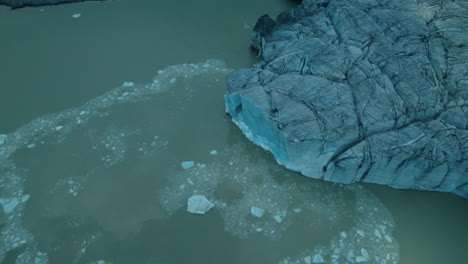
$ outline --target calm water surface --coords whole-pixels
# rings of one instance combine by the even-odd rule
[[[0,134],[7,134],[5,139],[0,138],[0,256],[0,263],[228,263],[326,263],[468,263],[468,201],[450,194],[395,190],[370,184],[346,186],[308,179],[284,169],[267,153],[250,143],[230,121],[224,110],[223,95],[226,89],[226,77],[230,70],[249,66],[257,61],[249,46],[250,33],[258,17],[264,14],[274,16],[293,6],[294,2],[283,0],[219,0],[183,1],[123,0],[100,3],[84,3],[13,11],[0,7],[0,92]],[[190,214],[186,211],[187,199],[194,194],[204,195],[216,206],[205,215]],[[251,206],[265,209],[264,215],[259,218],[250,214]],[[194,161],[194,166],[188,169],[181,168],[182,161]]]

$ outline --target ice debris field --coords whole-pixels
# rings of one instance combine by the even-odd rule
[[[162,186],[154,186],[157,196],[152,203],[160,205],[167,217],[177,217],[175,213],[193,214],[202,219],[215,216],[221,218],[224,224],[224,230],[211,230],[211,232],[226,232],[238,239],[245,240],[260,236],[269,240],[280,241],[298,222],[311,223],[311,233],[318,232],[325,227],[332,235],[328,242],[303,246],[307,249],[282,259],[277,259],[277,263],[377,263],[382,264],[399,263],[399,246],[392,234],[395,227],[391,215],[375,196],[359,186],[343,186],[308,180],[287,171],[258,153],[259,149],[252,151],[250,142],[236,143],[205,150],[209,158],[203,159],[195,157],[172,164],[173,170]],[[37,151],[46,146],[67,144],[67,139],[78,130],[84,128],[86,132],[83,137],[88,139],[92,147],[91,151],[100,157],[98,168],[90,166],[84,176],[78,177],[64,175],[59,178],[49,191],[53,194],[65,189],[71,197],[79,197],[85,191],[86,180],[102,171],[110,170],[129,159],[127,152],[132,149],[145,156],[156,157],[168,147],[168,142],[157,135],[142,140],[138,129],[121,129],[113,125],[97,132],[89,124],[105,118],[114,112],[119,113],[121,105],[149,100],[152,97],[171,91],[171,87],[180,81],[212,73],[226,75],[230,70],[220,61],[211,60],[198,64],[183,64],[169,67],[159,72],[151,83],[141,85],[126,81],[119,87],[91,100],[79,107],[40,117],[10,133],[0,135],[0,220],[4,227],[0,231],[0,262],[4,261],[10,252],[20,250],[15,263],[51,263],[46,249],[23,224],[24,207],[36,197],[25,192],[25,186],[33,172],[16,165],[17,154],[21,151]],[[101,231],[84,235],[73,249],[73,263],[92,263],[107,264],[112,262],[104,259],[86,260],[87,254],[102,237]],[[139,138],[136,145],[128,145],[129,136]],[[70,225],[80,228],[81,224],[78,220]]]

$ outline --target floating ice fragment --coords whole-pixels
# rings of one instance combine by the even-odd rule
[[[181,167],[184,169],[188,169],[194,166],[195,165],[194,161],[185,161],[181,163]]]
[[[246,29],[250,28],[250,26],[246,23],[244,21],[243,25],[243,28]]]
[[[34,143],[30,144],[26,147],[29,149],[31,149],[35,147],[37,145]]]
[[[171,83],[175,83],[176,82],[176,78],[172,78],[169,82]]]
[[[207,68],[211,66],[210,65],[209,63],[206,63],[202,65],[203,68]]]
[[[346,232],[341,232],[340,235],[342,238],[347,238],[347,236]]]
[[[8,214],[12,212],[20,202],[17,198],[5,199],[1,198],[0,200],[0,204],[3,208],[3,211],[6,213],[4,214]]]
[[[295,207],[294,212],[299,213],[303,210],[300,208],[296,208]]]
[[[58,131],[62,129],[64,127],[62,126],[58,126],[54,128],[56,129],[54,130]]]
[[[254,216],[259,218],[263,216],[265,211],[264,209],[258,207],[252,206],[250,210],[251,214]]]
[[[134,83],[132,82],[125,82],[121,85],[124,87],[133,87],[134,85]]]
[[[281,223],[283,220],[281,216],[279,215],[275,215],[274,218],[276,221],[276,222]]]
[[[211,150],[210,153],[212,155],[217,155],[218,154],[217,150]]]
[[[312,262],[312,258],[309,256],[307,256],[304,258],[304,262],[307,264],[311,264]]]
[[[206,198],[205,196],[201,195],[194,195],[189,198],[189,199],[187,203],[187,211],[191,213],[198,214],[204,214],[214,207],[215,205]]]
[[[0,145],[4,144],[5,140],[7,137],[5,134],[0,134]]]
[[[78,19],[76,18],[80,18],[81,14],[77,13],[75,14],[74,15],[73,13],[72,18]]]
[[[206,164],[202,164],[198,163],[197,166],[197,167],[201,168],[205,168],[206,166]]]
[[[323,263],[324,261],[323,257],[321,257],[323,256],[319,254],[315,254],[313,259],[313,263]]]
[[[22,196],[21,202],[25,202],[29,200],[30,199],[30,195],[28,194],[26,194]]]

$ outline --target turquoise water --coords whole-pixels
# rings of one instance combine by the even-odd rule
[[[274,16],[294,5],[285,0],[165,2],[142,0],[87,3],[11,11],[0,7],[1,59],[0,134],[7,134],[0,148],[0,245],[0,263],[301,263],[317,262],[323,259],[324,263],[349,263],[361,261],[368,263],[468,263],[468,201],[449,194],[394,190],[386,187],[365,184],[346,186],[309,179],[286,170],[277,164],[269,154],[250,143],[230,121],[224,110],[223,95],[226,89],[226,76],[231,70],[249,66],[257,60],[249,47],[250,34],[257,18],[266,13]],[[187,213],[187,200],[194,194],[204,195],[216,206],[205,215]],[[264,215],[258,219],[249,212],[253,206],[265,209]],[[195,165],[187,170],[180,165],[185,161],[193,161]]]

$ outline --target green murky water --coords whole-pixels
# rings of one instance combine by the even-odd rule
[[[468,201],[449,194],[394,190],[383,186],[367,185],[346,186],[308,179],[284,169],[267,153],[248,142],[224,112],[223,97],[228,71],[251,65],[257,60],[249,47],[250,33],[257,18],[266,13],[274,16],[294,5],[287,0],[223,1],[215,0],[167,2],[141,0],[77,4],[12,11],[0,7],[0,71],[1,75],[0,118],[0,134],[7,134],[0,151],[0,263],[304,263],[454,263],[468,263]],[[187,200],[194,194],[203,195],[215,205],[205,216],[187,213]],[[251,214],[252,206],[264,209],[261,218]],[[185,169],[180,165],[185,161],[193,161],[194,167]]]

